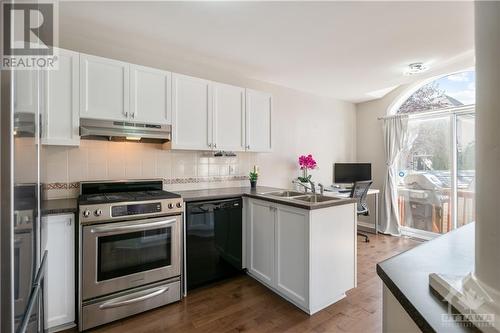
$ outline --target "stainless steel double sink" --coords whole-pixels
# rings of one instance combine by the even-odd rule
[[[319,194],[306,194],[301,192],[293,191],[278,191],[274,192],[262,193],[266,195],[287,199],[300,201],[308,203],[318,203],[332,201],[340,200],[341,198],[326,196]]]

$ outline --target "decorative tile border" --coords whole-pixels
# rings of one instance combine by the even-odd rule
[[[243,181],[248,179],[247,175],[241,176],[224,176],[202,177],[178,178],[163,178],[163,184],[166,185],[182,184],[203,183],[225,182],[230,181]],[[79,189],[80,185],[80,182],[62,183],[57,182],[55,183],[44,183],[41,188],[46,191],[60,190],[64,190]]]
[[[236,181],[240,181],[247,180],[249,176],[214,176],[212,177],[203,177],[181,178],[176,178],[164,179],[163,182],[166,185],[180,184],[201,183],[212,183],[217,182]]]
[[[42,185],[42,189],[45,190],[66,190],[70,188],[71,185],[72,186],[76,185],[76,187],[71,187],[72,188],[79,188],[79,183],[45,183],[43,184]]]

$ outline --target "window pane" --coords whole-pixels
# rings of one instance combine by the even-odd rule
[[[453,226],[451,218],[451,167],[450,116],[427,119],[414,119],[409,121],[409,136],[415,139],[410,149],[401,155],[397,172],[399,208],[402,226],[430,232],[443,233],[451,230]]]
[[[474,129],[475,123],[474,115],[461,115],[457,117],[457,226],[459,227],[475,220],[475,133]]]
[[[440,109],[458,107],[475,104],[475,71],[465,71],[458,73],[452,74],[438,79],[423,86],[411,95],[399,108],[397,113],[412,113]]]

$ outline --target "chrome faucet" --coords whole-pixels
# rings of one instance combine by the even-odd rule
[[[324,185],[320,183],[318,183],[318,185],[320,189],[320,194],[323,195],[324,193]]]
[[[311,184],[311,190],[313,194],[316,194],[316,190],[315,183],[309,179],[309,181],[308,179],[310,186]]]

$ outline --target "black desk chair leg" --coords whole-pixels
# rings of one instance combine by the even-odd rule
[[[360,236],[364,237],[365,241],[365,242],[369,242],[369,237],[366,235],[360,232],[357,232],[357,235]]]

